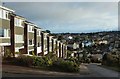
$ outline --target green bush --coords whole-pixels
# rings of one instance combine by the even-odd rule
[[[45,61],[44,65],[45,64],[47,66],[52,66],[53,62],[58,60],[58,59],[57,55],[52,53],[53,52],[51,52],[46,55],[47,56],[42,57]]]
[[[26,56],[20,56],[16,58],[13,58],[15,59],[11,61],[13,64],[23,66],[32,66],[33,65],[34,57]]]
[[[102,63],[103,65],[112,66],[118,66],[119,68],[120,64],[119,57],[115,56],[111,54],[106,54],[103,56]]]
[[[60,71],[71,72],[78,72],[79,70],[79,65],[74,61],[73,60],[73,59],[68,60],[70,59],[66,60],[62,59],[63,58],[58,58],[55,56],[50,56],[52,57],[48,56],[41,57],[31,56],[24,56],[22,55],[16,58],[11,59],[12,64],[23,66],[30,67],[32,66],[33,68],[33,66],[39,68],[46,68],[52,70],[50,69],[55,70],[56,69]]]
[[[45,66],[45,60],[41,57],[34,57],[33,64],[35,66]]]
[[[60,60],[53,62],[53,67],[58,69],[62,71],[69,72],[78,72],[79,70],[79,64],[78,66],[75,62],[71,61],[67,61],[60,59]]]
[[[12,56],[12,54],[8,48],[6,51],[5,49],[5,52],[4,57],[7,58],[11,58]]]
[[[77,59],[79,58],[72,57],[69,58],[64,60],[75,62],[73,63],[75,63],[79,65],[81,64],[81,61]]]

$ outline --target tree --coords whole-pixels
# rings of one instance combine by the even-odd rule
[[[83,60],[86,60],[87,56],[87,54],[84,50],[83,52]]]
[[[67,53],[67,58],[71,57],[72,52],[68,50]]]
[[[80,39],[80,37],[76,36],[74,39],[75,42],[78,42]]]
[[[50,30],[46,30],[47,33],[51,33]]]
[[[63,36],[59,36],[58,39],[58,40],[62,40],[63,38]]]

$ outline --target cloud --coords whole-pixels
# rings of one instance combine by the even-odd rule
[[[52,31],[53,32],[90,32],[94,30],[95,31],[112,30],[117,30],[118,26],[118,3],[112,2],[19,2],[17,3],[11,2],[4,4],[8,7],[10,7],[15,10],[16,10],[16,13],[26,17],[29,20],[44,28],[44,29],[48,29]]]

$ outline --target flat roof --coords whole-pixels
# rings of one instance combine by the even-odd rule
[[[34,23],[27,21],[24,22],[35,27],[38,26],[34,24]]]
[[[26,18],[22,16],[15,14],[13,14],[15,17],[26,20]]]
[[[15,11],[11,9],[0,5],[0,9],[1,8],[8,11],[12,12],[16,12]]]

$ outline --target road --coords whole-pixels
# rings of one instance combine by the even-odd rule
[[[2,68],[3,66],[2,71],[2,76],[5,77],[24,77],[22,76],[27,77],[42,77],[40,76],[44,77],[49,76],[47,77],[61,76],[79,76],[79,73],[75,74],[77,73],[72,73],[60,72],[54,71],[42,70],[31,68],[18,66],[10,65],[3,65]]]
[[[117,72],[112,70],[101,67],[96,64],[90,64],[88,65],[87,66],[88,70],[89,70],[91,78],[92,77],[120,77],[120,73]]]
[[[45,71],[31,68],[16,66],[7,65],[3,65],[3,77],[47,77],[45,76],[52,77],[120,77],[120,73],[119,73],[115,71],[111,70],[101,67],[96,64],[89,64],[85,66],[83,63],[81,66],[80,73],[67,73],[61,72],[49,71]]]

